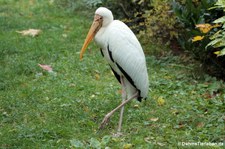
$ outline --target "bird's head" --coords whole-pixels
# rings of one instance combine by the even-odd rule
[[[108,9],[104,7],[99,7],[96,11],[95,13],[94,20],[91,26],[87,35],[84,43],[80,53],[80,59],[82,59],[84,53],[88,45],[92,40],[96,34],[100,29],[101,27],[105,27],[113,21],[113,17],[112,12]]]

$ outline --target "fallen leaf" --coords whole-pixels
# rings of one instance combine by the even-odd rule
[[[132,144],[124,144],[123,149],[128,149],[132,148]]]
[[[24,36],[30,36],[34,37],[39,35],[41,31],[42,30],[36,29],[27,29],[29,30],[15,31],[18,33],[22,34]]]
[[[165,146],[165,144],[160,142],[158,142],[156,143],[160,146]]]
[[[159,118],[150,118],[150,122],[151,121],[155,122],[159,120]]]
[[[88,107],[86,106],[84,106],[83,109],[85,112],[89,112],[90,111]]]
[[[68,87],[76,87],[76,84],[72,83],[68,85],[70,86]]]
[[[98,80],[100,79],[100,75],[96,73],[95,75],[95,79]]]
[[[38,64],[42,69],[48,71],[48,72],[52,72],[53,70],[51,66],[49,65]]]
[[[163,97],[160,97],[157,99],[157,103],[159,106],[163,106],[165,103],[165,99],[164,101]]]
[[[199,122],[198,124],[197,122],[197,128],[201,128],[204,127],[205,124],[203,122]]]
[[[150,137],[146,137],[144,138],[145,142],[150,143]]]

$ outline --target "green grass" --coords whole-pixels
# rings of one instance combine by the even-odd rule
[[[159,58],[148,55],[146,56],[149,74],[150,86],[149,98],[145,101],[140,103],[134,100],[125,107],[125,113],[123,127],[124,136],[114,139],[111,134],[116,131],[119,113],[115,113],[110,122],[104,130],[96,131],[105,114],[121,103],[120,87],[117,81],[113,76],[108,66],[101,56],[95,44],[91,44],[83,60],[79,61],[79,52],[92,20],[82,13],[69,11],[45,0],[33,1],[0,0],[0,6],[0,129],[0,148],[78,148],[78,145],[82,148],[122,148],[131,144],[133,148],[183,148],[177,144],[183,142],[223,142],[225,137],[224,132],[224,102],[225,98],[224,87],[224,82],[218,81],[214,78],[198,73],[198,65],[188,57],[179,57],[170,55]],[[42,33],[37,37],[22,36],[15,31],[25,30],[31,28],[41,29]],[[39,67],[39,63],[53,66],[54,73],[47,73]],[[148,51],[158,46],[146,46],[144,48]],[[200,147],[198,148],[207,148],[207,146]]]

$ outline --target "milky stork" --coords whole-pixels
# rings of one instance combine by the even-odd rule
[[[93,22],[89,31],[87,35],[80,54],[80,59],[82,59],[84,53],[88,45],[92,41],[93,37],[95,41],[100,47],[101,53],[108,63],[112,70],[115,76],[122,86],[122,103],[117,107],[107,114],[104,118],[99,128],[103,128],[105,124],[109,121],[109,119],[115,111],[121,109],[118,130],[117,129],[118,135],[121,131],[121,129],[124,107],[124,105],[131,100],[135,98],[139,101],[146,99],[148,92],[149,83],[145,57],[144,53],[140,44],[133,32],[129,28],[129,27],[122,22],[118,20],[114,20],[113,17],[112,12],[108,9],[104,7],[101,7],[96,10]]]

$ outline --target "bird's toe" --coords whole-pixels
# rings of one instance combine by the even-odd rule
[[[103,129],[108,122],[110,121],[110,118],[107,114],[101,123],[99,127],[99,129]]]
[[[113,133],[112,136],[116,138],[123,136],[123,133],[121,132],[116,132],[118,133]]]

